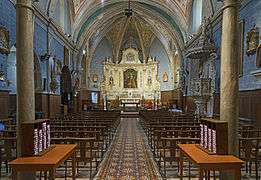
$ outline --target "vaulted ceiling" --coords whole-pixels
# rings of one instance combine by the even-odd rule
[[[135,23],[139,31],[139,35],[146,39],[144,42],[148,44],[148,37],[150,32],[159,38],[167,49],[172,50],[174,46],[179,49],[182,47],[187,36],[186,32],[187,32],[191,9],[192,4],[192,0],[131,0],[131,7],[134,12],[134,16],[137,23]],[[124,32],[127,20],[124,14],[124,9],[128,8],[128,0],[74,0],[74,11],[75,13],[73,31],[74,32],[73,37],[79,49],[84,48],[91,49],[95,49],[102,38],[113,32],[119,32],[113,35],[115,40],[116,41],[122,41],[120,37]],[[118,43],[112,42],[113,44]]]

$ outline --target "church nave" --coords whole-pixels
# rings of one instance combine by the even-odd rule
[[[192,179],[207,180],[211,179],[232,180],[261,180],[261,0],[0,0],[0,179],[7,180],[63,179],[84,180],[162,180]]]

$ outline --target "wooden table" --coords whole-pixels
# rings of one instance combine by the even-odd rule
[[[241,166],[245,162],[234,156],[230,155],[211,155],[199,148],[197,144],[177,144],[180,149],[180,177],[182,180],[183,176],[183,155],[184,155],[193,163],[199,166],[199,180],[203,180],[203,172],[205,171],[209,172],[210,171],[233,171],[235,174],[235,180],[240,180],[241,178]]]
[[[41,156],[27,157],[23,157],[15,159],[17,160],[12,161],[9,163],[12,169],[12,178],[13,180],[17,179],[17,172],[24,172],[49,171],[50,175],[50,179],[53,180],[55,179],[55,169],[61,165],[65,160],[72,156],[72,176],[73,180],[75,180],[76,168],[75,153],[77,145],[73,144],[65,144],[61,145],[55,145],[55,147]]]

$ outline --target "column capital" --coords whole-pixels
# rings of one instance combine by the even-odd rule
[[[239,8],[240,4],[240,1],[236,0],[224,0],[224,5],[221,9],[221,11],[223,11],[227,9],[228,8]]]
[[[28,0],[24,2],[25,1],[19,0],[21,1],[17,0],[17,3],[15,4],[16,8],[23,8],[30,9],[33,13],[34,11],[34,9],[32,5],[32,0]]]

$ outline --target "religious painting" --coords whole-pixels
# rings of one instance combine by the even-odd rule
[[[256,62],[256,66],[257,68],[261,68],[261,43],[258,47],[257,51]]]
[[[124,74],[124,88],[137,88],[137,71],[136,71],[133,69],[129,69],[125,71]]]
[[[243,75],[243,71],[244,57],[244,35],[245,21],[243,20],[239,22],[239,43],[238,41],[239,45],[239,66],[238,64],[239,70],[239,76],[242,76]]]
[[[259,28],[254,25],[254,27],[250,30],[251,31],[247,33],[247,54],[248,56],[251,55],[255,54],[258,46],[259,44]]]
[[[165,72],[163,75],[163,82],[168,82],[168,74]]]
[[[0,53],[5,54],[9,54],[10,51],[9,46],[9,32],[6,28],[2,27],[0,27]]]

